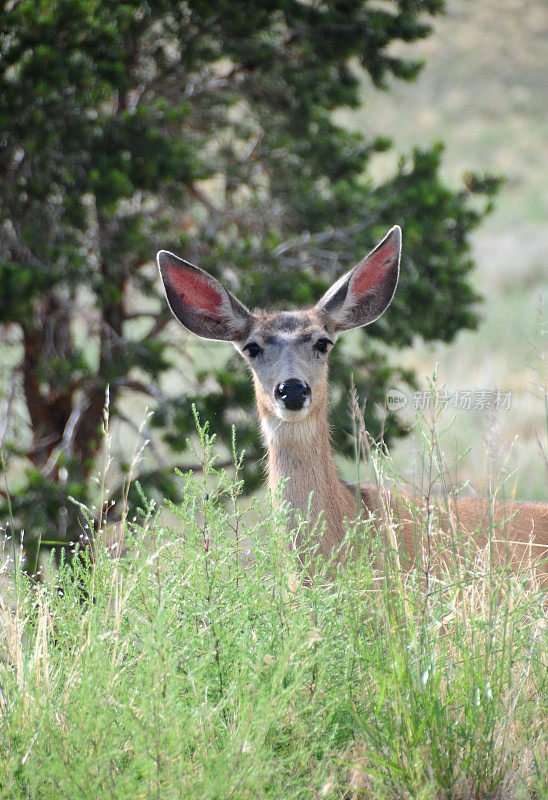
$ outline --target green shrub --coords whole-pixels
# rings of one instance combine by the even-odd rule
[[[394,798],[540,798],[548,785],[542,728],[547,686],[542,597],[522,574],[508,575],[489,566],[487,553],[479,553],[466,577],[450,559],[430,580],[428,593],[421,570],[402,571],[384,538],[363,521],[349,531],[346,546],[355,553],[345,564],[313,562],[314,538],[300,555],[288,548],[284,510],[241,505],[241,480],[216,467],[207,426],[199,429],[201,476],[179,475],[182,501],[162,511],[142,495],[139,517],[124,529],[125,558],[115,559],[105,546],[69,569],[63,565],[43,586],[32,586],[19,568],[11,595],[1,600],[0,732],[0,799],[121,798]]]

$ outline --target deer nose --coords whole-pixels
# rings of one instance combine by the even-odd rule
[[[297,410],[302,409],[307,398],[311,397],[311,389],[309,385],[302,381],[297,379],[289,379],[277,385],[275,392],[276,399],[281,400],[287,409],[292,410]]]

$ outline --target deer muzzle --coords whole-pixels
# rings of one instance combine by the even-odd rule
[[[284,405],[287,410],[300,410],[306,405],[310,403],[311,395],[311,387],[306,383],[297,379],[289,379],[277,385],[275,392],[275,398]]]

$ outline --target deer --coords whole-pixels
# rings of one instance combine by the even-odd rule
[[[402,236],[400,227],[396,224],[366,257],[337,280],[312,308],[284,311],[250,310],[220,282],[203,270],[162,249],[156,257],[168,304],[175,318],[189,331],[201,338],[231,343],[247,363],[252,375],[259,421],[267,451],[268,485],[273,497],[288,503],[293,515],[308,515],[311,526],[321,520],[322,533],[316,549],[325,559],[341,551],[347,529],[360,515],[378,521],[383,505],[394,517],[405,556],[412,564],[417,554],[417,524],[409,495],[371,485],[355,486],[342,480],[337,473],[331,446],[328,419],[328,358],[339,336],[349,330],[374,323],[388,308],[395,294],[399,276]],[[526,562],[538,567],[548,586],[548,503],[496,501],[458,496],[439,506],[441,528],[456,528],[480,544],[488,541],[489,531],[497,533],[493,538],[500,558],[514,567]],[[278,490],[281,481],[284,487],[281,496]]]

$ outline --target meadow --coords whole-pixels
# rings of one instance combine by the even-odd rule
[[[195,455],[203,466],[202,473],[180,474],[182,503],[164,510],[143,495],[139,514],[124,521],[115,541],[58,570],[44,570],[43,584],[32,584],[21,569],[21,553],[13,542],[5,542],[4,569],[11,562],[14,579],[0,597],[0,798],[7,800],[77,798],[343,798],[359,800],[518,800],[548,796],[548,768],[546,730],[547,656],[543,593],[526,570],[511,573],[493,561],[489,544],[482,550],[460,541],[458,529],[446,537],[437,530],[435,513],[417,529],[420,557],[413,568],[403,560],[393,519],[383,514],[376,527],[362,518],[347,534],[344,560],[324,562],[314,554],[317,531],[311,531],[299,555],[289,544],[286,510],[261,501],[250,508],[241,500],[240,457],[234,443],[232,471],[215,469],[217,446],[207,426],[198,425]],[[443,493],[444,471],[432,421],[422,419],[430,490]],[[389,457],[373,448],[370,457],[378,483],[385,486],[394,474]],[[108,494],[108,457],[99,483]],[[142,441],[136,446],[136,463],[142,455]]]

